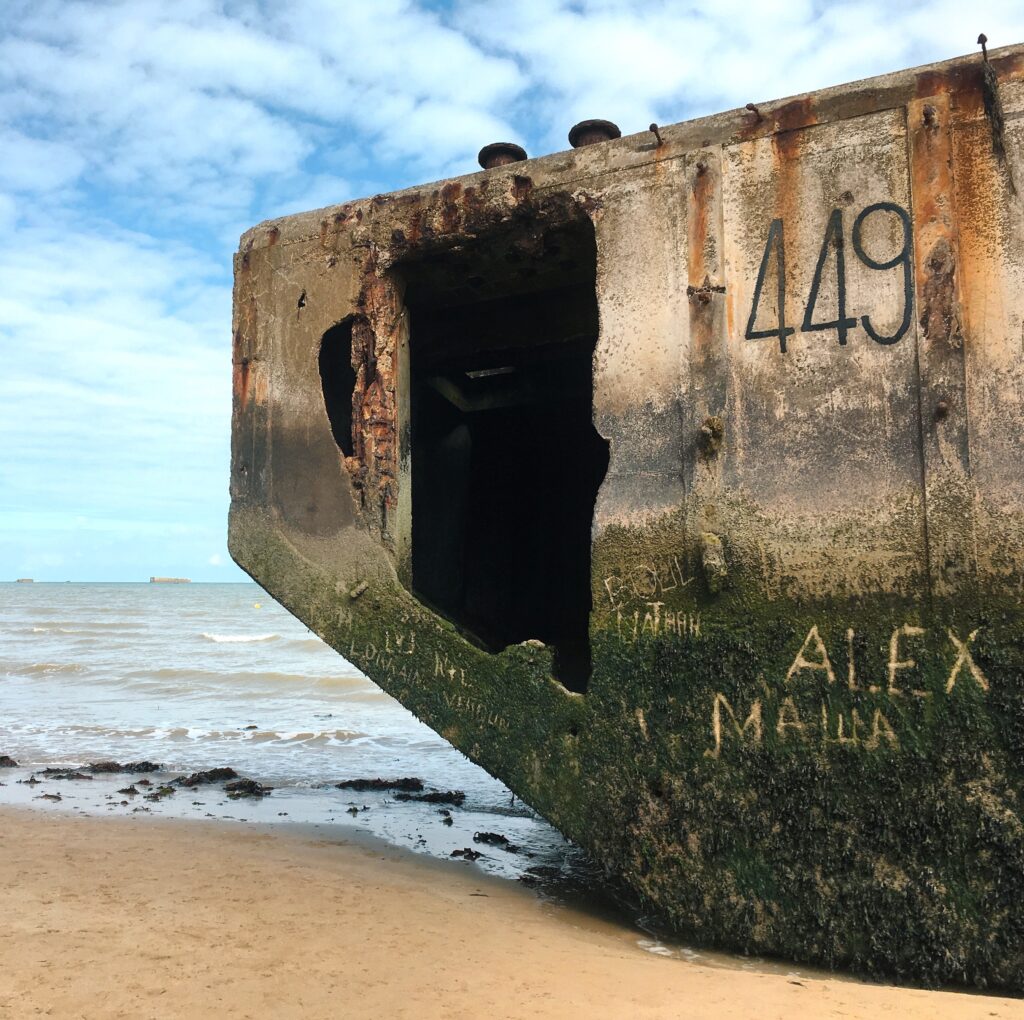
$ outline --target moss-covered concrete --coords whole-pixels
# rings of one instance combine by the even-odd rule
[[[367,583],[340,577],[302,555],[256,515],[236,514],[232,536],[255,578],[381,686],[583,845],[676,930],[709,944],[934,983],[952,981],[1024,989],[1024,832],[1020,820],[1021,761],[1024,750],[1024,623],[1012,604],[982,612],[952,605],[925,611],[876,600],[778,604],[728,590],[711,603],[698,586],[648,572],[625,585],[655,587],[623,623],[621,609],[595,614],[595,673],[586,697],[570,694],[551,679],[547,651],[526,645],[493,657],[473,648],[387,576]],[[618,534],[610,544],[641,542],[643,536]]]

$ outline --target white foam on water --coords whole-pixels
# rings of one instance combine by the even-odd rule
[[[556,833],[535,817],[511,808],[511,793],[421,723],[291,615],[251,584],[200,584],[184,586],[80,584],[30,586],[0,583],[0,751],[31,768],[109,760],[159,762],[172,774],[226,766],[275,788],[275,801],[297,790],[347,778],[417,776],[429,789],[465,791],[466,801],[450,830],[435,805],[410,802],[399,811],[387,794],[359,794],[355,822],[346,813],[353,796],[337,792],[330,805],[346,824],[357,824],[405,846],[414,827],[435,831],[445,857],[454,848],[469,845],[476,830],[500,828],[518,846],[530,846],[534,864],[550,851],[560,862],[565,847]]]
[[[271,641],[279,639],[280,635],[275,633],[253,634],[214,634],[205,632],[200,635],[206,639],[215,643],[247,643]]]
[[[87,670],[86,666],[80,663],[70,662],[59,663],[55,662],[41,662],[24,665],[20,667],[21,672],[31,675],[39,674],[43,675],[83,673]]]

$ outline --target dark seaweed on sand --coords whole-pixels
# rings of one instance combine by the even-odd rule
[[[174,781],[178,785],[187,787],[238,779],[238,773],[231,767],[220,767],[204,771],[196,772],[186,777],[180,778]]]
[[[401,801],[416,801],[430,803],[452,804],[456,806],[462,806],[466,796],[463,791],[432,791],[424,794],[416,794],[400,793],[396,795],[395,799]]]
[[[417,778],[407,777],[387,780],[379,778],[371,779],[363,778],[343,781],[335,784],[337,789],[351,790],[359,792],[392,790],[412,793],[421,792],[424,788],[423,781]]]

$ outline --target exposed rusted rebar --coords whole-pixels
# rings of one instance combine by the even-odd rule
[[[1006,172],[1011,193],[1017,195],[1017,190],[1011,167],[1007,158],[1005,143],[1005,118],[998,90],[998,78],[995,70],[987,57],[987,36],[982,32],[977,40],[982,50],[983,63],[982,74],[982,90],[985,113],[991,128],[993,153]]]

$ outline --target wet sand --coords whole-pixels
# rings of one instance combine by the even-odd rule
[[[1024,1002],[993,996],[894,988],[829,977],[791,976],[779,968],[734,967],[662,958],[638,949],[637,933],[573,909],[545,902],[527,888],[481,874],[469,865],[439,862],[375,844],[337,838],[333,831],[143,817],[95,818],[5,806],[0,809],[0,1016],[14,1020],[42,1015],[62,1017],[374,1018],[677,1017],[699,1018],[850,1017],[953,1018],[1024,1017]]]

